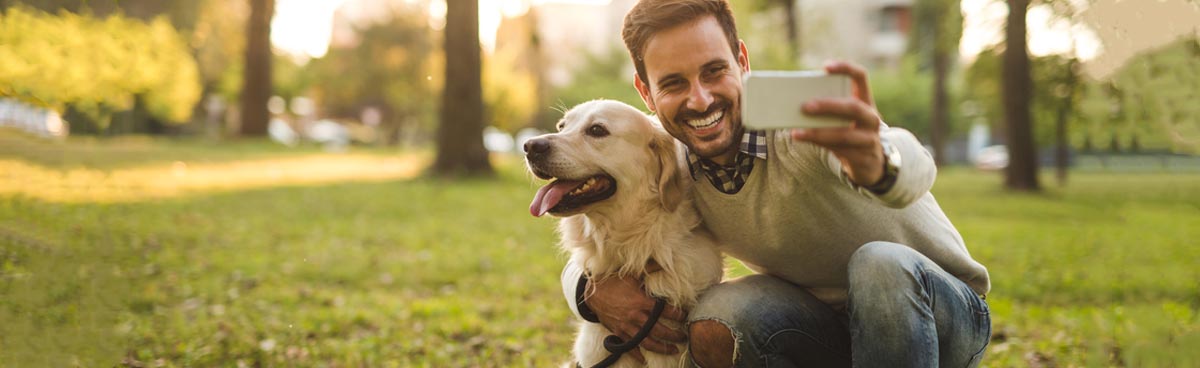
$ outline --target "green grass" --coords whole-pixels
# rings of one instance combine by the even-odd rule
[[[331,155],[312,148],[286,149],[262,142],[213,143],[156,139],[88,140],[48,143],[3,133],[0,148],[0,322],[0,366],[238,366],[551,366],[565,361],[573,335],[572,319],[560,296],[557,278],[564,259],[555,246],[554,220],[531,218],[525,210],[535,188],[516,159],[499,157],[496,179],[456,181],[422,178],[399,162],[427,162],[429,154],[366,149]],[[997,174],[950,168],[942,172],[933,193],[965,238],[974,257],[990,268],[992,279],[993,340],[984,366],[1139,366],[1192,367],[1200,362],[1200,175],[1075,173],[1069,186],[1034,195],[1002,192]],[[267,165],[258,177],[244,166]],[[343,168],[334,179],[320,179],[337,166]]]

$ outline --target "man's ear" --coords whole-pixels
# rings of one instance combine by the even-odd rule
[[[656,183],[661,205],[669,212],[675,211],[683,200],[687,189],[681,173],[678,167],[677,154],[674,138],[664,132],[659,132],[650,144],[652,152],[657,156],[660,166],[659,176]]]
[[[739,51],[737,56],[737,60],[742,70],[743,74],[750,72],[750,68],[748,52],[745,44],[741,39],[738,42],[739,47]]]
[[[656,106],[655,106],[652,98],[651,98],[649,86],[647,86],[636,72],[633,74],[634,79],[634,83],[635,87],[639,94],[641,98],[651,112],[656,112]]]

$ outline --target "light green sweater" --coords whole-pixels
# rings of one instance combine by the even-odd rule
[[[844,304],[848,279],[847,267],[851,254],[861,246],[872,241],[886,241],[907,245],[928,257],[948,272],[956,276],[981,295],[989,291],[990,286],[987,269],[971,258],[961,237],[929,192],[936,175],[936,167],[928,153],[908,131],[896,128],[885,128],[881,134],[899,150],[902,160],[901,170],[894,187],[881,197],[852,186],[842,173],[840,162],[826,150],[812,144],[792,141],[787,133],[768,132],[768,159],[756,159],[755,166],[742,189],[737,194],[723,194],[699,176],[692,196],[706,226],[716,237],[724,252],[738,259],[754,271],[773,275],[807,288],[817,297],[832,305]]]
[[[886,241],[907,245],[926,256],[981,295],[986,295],[991,287],[987,269],[972,259],[961,237],[929,192],[936,176],[936,167],[930,155],[909,131],[884,126],[880,134],[898,149],[902,163],[896,183],[887,193],[877,196],[864,189],[854,187],[842,173],[840,162],[828,151],[812,144],[793,141],[786,132],[767,132],[768,156],[766,160],[755,158],[755,165],[743,188],[736,194],[723,194],[697,173],[692,194],[693,200],[706,226],[716,237],[723,252],[738,259],[753,271],[772,275],[805,287],[821,300],[837,308],[844,305],[848,280],[847,264],[852,253],[864,244],[874,241]],[[563,290],[571,309],[578,315],[574,300],[582,268],[568,263],[562,274]]]

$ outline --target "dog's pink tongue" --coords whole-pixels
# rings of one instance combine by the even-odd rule
[[[581,181],[572,181],[560,179],[546,185],[539,189],[530,206],[530,212],[532,216],[539,217],[543,215],[559,203],[565,194],[577,187],[583,182]]]

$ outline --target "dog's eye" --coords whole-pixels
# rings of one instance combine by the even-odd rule
[[[587,134],[594,137],[603,137],[609,134],[608,130],[602,126],[598,124],[588,127]]]

